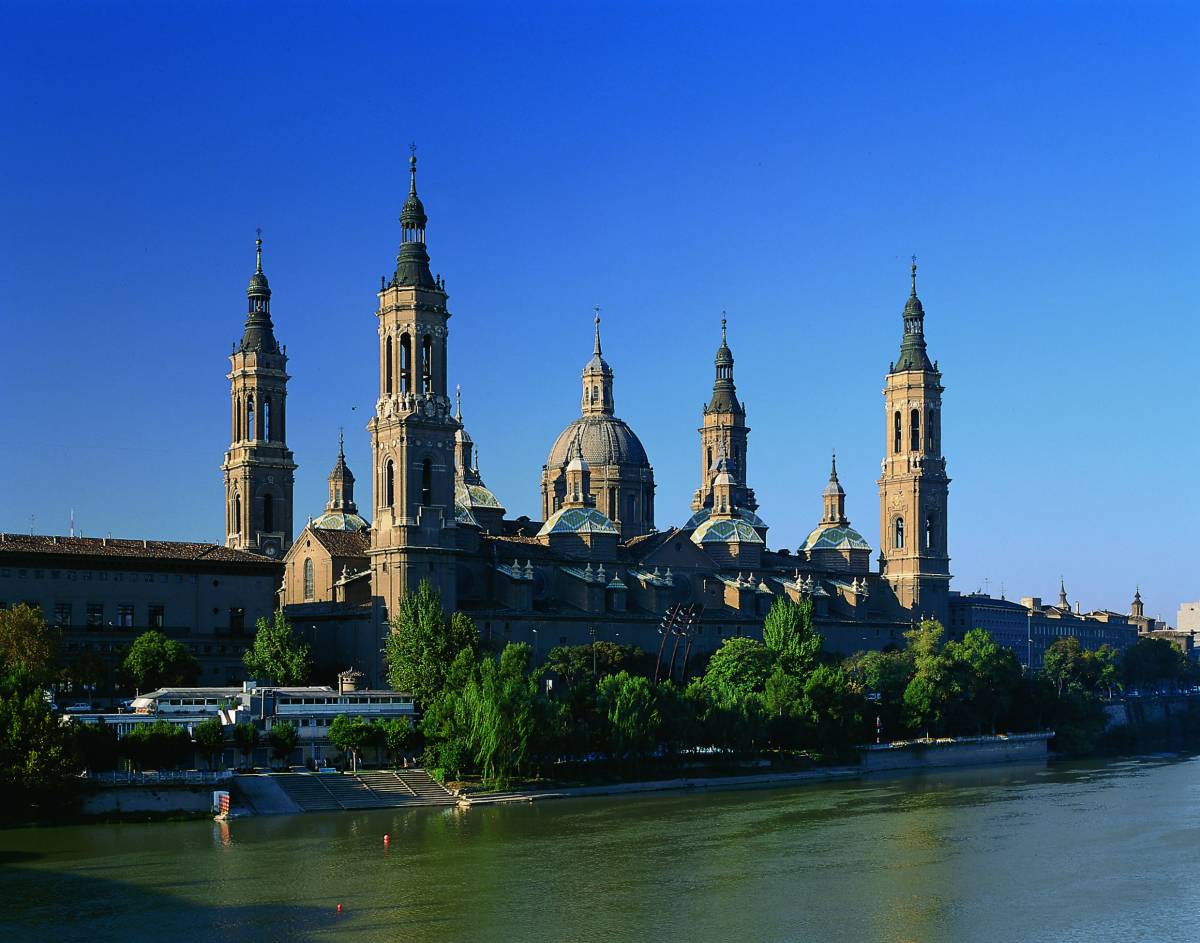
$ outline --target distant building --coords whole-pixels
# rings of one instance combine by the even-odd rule
[[[1040,597],[1024,597],[1018,602],[979,593],[962,594],[951,591],[949,603],[950,619],[947,629],[951,637],[961,639],[964,634],[974,628],[981,628],[990,632],[998,643],[1014,651],[1022,664],[1036,670],[1042,667],[1046,649],[1061,638],[1076,637],[1084,649],[1095,651],[1105,644],[1119,652],[1135,643],[1139,634],[1139,627],[1133,616],[1102,610],[1083,613],[1070,606],[1064,585],[1060,584],[1059,601],[1054,605],[1043,605]]]
[[[1177,628],[1182,631],[1200,632],[1200,601],[1183,603],[1179,607],[1177,617]]]
[[[93,661],[96,695],[109,694],[125,650],[142,633],[152,628],[185,644],[200,661],[203,682],[229,684],[245,678],[241,655],[252,640],[257,618],[272,616],[282,566],[265,557],[211,544],[168,541],[0,534],[0,607],[24,602],[41,609],[47,622],[62,631],[61,657],[68,666],[82,658]]]

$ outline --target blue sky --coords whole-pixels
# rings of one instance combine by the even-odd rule
[[[290,354],[289,443],[297,457],[297,526],[321,509],[340,424],[368,508],[369,440],[364,428],[376,394],[375,288],[394,263],[409,141],[417,141],[431,257],[451,293],[451,367],[486,480],[513,514],[536,514],[540,467],[558,431],[578,413],[578,374],[590,353],[592,304],[603,305],[605,354],[616,370],[616,410],[641,436],[656,470],[658,525],[683,522],[698,473],[698,412],[710,389],[721,309],[728,311],[738,387],[753,427],[748,465],[774,545],[795,548],[818,519],[830,450],[836,447],[851,521],[877,546],[883,374],[898,348],[910,253],[919,255],[928,342],[945,375],[944,445],[951,475],[950,544],[957,589],[1054,596],[1061,573],[1074,600],[1124,611],[1139,582],[1150,613],[1172,618],[1180,600],[1200,598],[1197,483],[1200,260],[1200,7],[1188,3],[514,4],[222,4],[8,3],[1,8],[0,305],[6,356],[0,382],[6,459],[0,464],[0,530],[65,533],[71,507],[85,534],[221,540],[221,459],[228,440],[227,355],[242,326],[255,227],[262,226],[277,332]]]

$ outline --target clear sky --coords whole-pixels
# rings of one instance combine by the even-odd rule
[[[296,527],[321,510],[340,425],[369,512],[369,419],[377,387],[375,291],[397,252],[409,141],[417,141],[430,253],[451,294],[451,369],[486,480],[513,514],[538,515],[539,470],[558,431],[579,413],[579,373],[590,354],[593,304],[603,305],[605,355],[616,371],[616,410],[641,436],[656,470],[658,526],[683,522],[698,477],[700,407],[710,391],[722,308],[728,311],[737,383],[753,429],[747,466],[774,546],[796,547],[818,519],[831,448],[836,448],[851,521],[878,547],[877,478],[885,441],[882,378],[899,345],[910,253],[918,254],[928,342],[945,375],[944,444],[951,476],[950,547],[956,588],[1054,597],[1060,573],[1084,607],[1125,610],[1138,583],[1151,613],[1174,619],[1177,603],[1198,598],[1200,292],[1200,6],[1193,3],[462,4],[7,3],[0,7],[0,316],[2,320],[0,530],[65,534],[71,508],[86,535],[222,540],[222,457],[228,438],[228,351],[241,332],[256,227],[263,227],[276,331],[290,354],[289,443],[297,458]]]

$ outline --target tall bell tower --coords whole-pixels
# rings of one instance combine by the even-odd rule
[[[885,455],[878,484],[880,496],[880,573],[892,587],[900,604],[911,611],[913,618],[931,617],[947,623],[950,573],[947,545],[947,506],[949,481],[941,440],[941,373],[928,357],[923,332],[924,309],[916,291],[916,257],[912,257],[912,289],[903,311],[904,332],[898,361],[891,364],[885,383]]]
[[[226,517],[226,546],[281,559],[292,541],[294,460],[286,445],[286,351],[275,339],[270,311],[271,290],[262,268],[262,233],[256,241],[257,266],[247,288],[248,309],[243,338],[231,353],[231,444],[223,463]]]
[[[734,379],[734,358],[727,342],[727,322],[723,315],[721,323],[721,343],[715,355],[715,377],[712,396],[708,404],[703,407],[702,424],[699,430],[701,441],[701,482],[693,497],[691,508],[694,512],[713,505],[713,485],[717,472],[717,464],[723,455],[726,460],[726,470],[733,482],[732,497],[735,505],[753,511],[758,507],[753,490],[747,486],[747,440],[750,429],[746,425],[746,409],[738,400]]]
[[[380,361],[379,394],[375,415],[368,424],[372,442],[374,513],[372,517],[370,554],[374,595],[389,615],[395,612],[400,598],[428,578],[439,591],[446,611],[456,608],[456,561],[454,437],[459,425],[452,415],[447,390],[448,297],[442,282],[431,274],[425,240],[427,217],[416,189],[416,154],[410,158],[410,191],[401,213],[402,241],[393,278],[380,286],[377,311]]]

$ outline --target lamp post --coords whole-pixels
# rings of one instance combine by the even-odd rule
[[[534,642],[533,650],[534,662],[536,665],[538,653],[538,631],[535,627],[532,631]]]
[[[1031,623],[1032,611],[1027,609],[1027,674],[1032,675],[1032,636]]]

